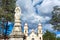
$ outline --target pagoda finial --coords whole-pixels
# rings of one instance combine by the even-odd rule
[[[39,24],[37,25],[41,25],[41,21],[39,19]]]
[[[26,22],[25,25],[28,25]]]

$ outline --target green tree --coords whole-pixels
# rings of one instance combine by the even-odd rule
[[[5,20],[4,21],[8,24],[8,20],[9,21],[13,22],[14,20],[14,11],[16,3],[16,0],[2,0],[2,7],[0,9],[0,21],[3,17]],[[4,27],[3,31],[5,29],[7,33],[8,27],[7,29],[8,25],[7,26],[6,24],[6,28],[3,24],[2,26],[3,29]],[[4,24],[3,20],[2,23]],[[5,35],[6,37],[6,32]]]
[[[52,19],[50,21],[51,24],[55,26],[53,28],[56,30],[60,31],[60,6],[56,6],[53,8],[52,15]]]
[[[57,37],[57,40],[60,40],[60,37]]]
[[[54,33],[50,32],[47,30],[45,34],[44,32],[43,39],[44,40],[56,40],[56,35]]]
[[[0,16],[2,16],[8,20],[11,21],[15,20],[14,19],[14,12],[16,0],[2,0],[2,9],[3,13],[2,11],[3,14]]]

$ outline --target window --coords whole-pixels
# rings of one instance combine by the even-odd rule
[[[41,36],[40,39],[41,40]]]
[[[42,30],[38,31],[41,33],[42,33]]]
[[[31,39],[34,40],[34,38]]]
[[[26,34],[26,31],[25,32]]]
[[[40,32],[41,34],[41,29]]]

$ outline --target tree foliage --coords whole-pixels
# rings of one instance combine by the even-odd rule
[[[7,20],[9,21],[13,21],[14,19],[14,14],[15,4],[16,0],[2,0],[2,6],[0,10],[0,18],[1,20],[2,16]]]
[[[53,33],[52,33],[47,30],[45,34],[43,36],[43,40],[56,40],[56,35]]]
[[[2,31],[5,36],[7,36],[5,35],[9,32],[7,32],[9,28],[8,23],[8,21],[13,22],[14,20],[14,11],[15,7],[16,3],[15,5],[16,1],[17,0],[2,0],[2,6],[0,8],[0,20],[2,23]],[[6,23],[6,26],[3,24]],[[4,20],[1,19],[5,18],[4,19]],[[4,32],[5,30],[5,34]]]
[[[60,31],[60,6],[56,6],[53,8],[52,15],[52,19],[50,21],[51,24],[55,26],[53,28],[56,30]]]
[[[57,40],[60,40],[60,37],[58,37]]]

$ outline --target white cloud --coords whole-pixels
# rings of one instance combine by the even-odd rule
[[[56,37],[60,37],[60,33],[59,35],[58,33]]]
[[[44,30],[42,30],[44,34],[46,31],[47,30],[51,32],[57,32],[55,31],[54,31],[52,27],[54,26],[50,24],[43,24],[42,29]],[[36,32],[39,30],[36,28],[33,30]],[[29,33],[33,32],[32,31],[32,29],[29,29]]]
[[[60,5],[60,0],[53,0],[54,5]]]
[[[26,21],[25,20],[30,20],[31,22],[34,22],[34,23],[39,22],[39,19],[41,22],[46,22],[46,21],[49,21],[51,18],[50,16],[45,16],[45,17],[44,16],[37,15],[35,11],[35,8],[33,7],[33,4],[35,4],[42,0],[33,0],[33,3],[32,3],[32,1],[30,0],[27,1],[27,0],[23,0],[21,1],[21,0],[19,0],[17,1],[17,4],[19,4],[21,6],[21,5],[24,6],[24,8],[28,11],[22,10],[23,13],[22,14],[23,14],[22,20]],[[37,8],[40,14],[47,13],[47,14],[50,14],[53,9],[53,6],[57,5],[57,4],[59,4],[59,1],[58,0],[43,0],[43,3],[40,5],[37,6]],[[21,4],[19,4],[21,2]],[[23,2],[24,2],[24,3]],[[24,5],[23,5],[24,4]]]
[[[54,6],[59,5],[60,5],[60,1],[58,0],[44,0],[42,4],[40,5],[42,6],[39,6],[41,12],[44,13],[50,13],[53,9]]]
[[[33,2],[33,6],[34,5],[44,0],[33,0],[32,4]]]
[[[45,23],[51,19],[51,16],[52,15],[50,15],[52,11],[54,6],[59,5],[60,5],[60,1],[58,0],[43,0],[43,3],[40,5],[35,6],[37,7],[38,13],[35,12],[36,8],[33,7],[33,5],[34,5],[41,1],[42,0],[33,0],[33,4],[31,0],[21,0],[23,1],[19,0],[17,2],[17,3],[20,7],[21,5],[22,15],[22,20],[24,21],[28,21],[32,23],[36,23],[40,21],[39,20],[43,23]],[[45,24],[44,29],[53,30],[52,27],[52,25],[50,24]],[[49,14],[50,16],[48,16]],[[40,14],[40,15],[39,16],[39,14]],[[44,15],[41,15],[42,14]],[[46,14],[47,14],[47,15],[46,16]]]
[[[43,28],[44,30],[53,31],[53,27],[52,29],[53,25],[49,24],[45,24],[44,26],[43,24]]]
[[[23,17],[22,21],[23,20],[29,20],[33,23],[36,23],[40,21],[43,23],[50,20],[52,18],[48,16],[43,17],[45,16],[40,16],[36,14],[32,13],[33,14],[28,14],[22,15]],[[29,15],[30,15],[30,16],[29,17]]]

